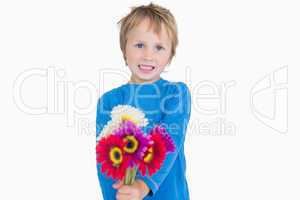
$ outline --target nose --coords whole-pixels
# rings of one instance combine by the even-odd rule
[[[150,48],[144,48],[143,57],[145,60],[152,60],[153,58],[153,50]]]

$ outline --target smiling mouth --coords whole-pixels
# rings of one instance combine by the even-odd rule
[[[141,71],[146,73],[149,72],[153,71],[155,68],[155,66],[149,65],[145,65],[141,64],[139,65],[138,66],[138,67]]]

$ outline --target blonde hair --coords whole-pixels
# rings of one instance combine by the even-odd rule
[[[151,3],[148,5],[144,5],[137,7],[132,7],[131,12],[120,20],[118,23],[120,26],[120,37],[119,35],[120,43],[120,47],[124,58],[126,63],[126,50],[127,36],[130,30],[138,26],[140,22],[146,18],[150,19],[150,27],[153,27],[156,34],[159,34],[161,30],[161,26],[164,25],[171,40],[172,47],[171,48],[171,54],[169,60],[170,63],[176,52],[176,48],[178,44],[178,35],[176,22],[174,17],[171,12],[167,9],[157,5]]]

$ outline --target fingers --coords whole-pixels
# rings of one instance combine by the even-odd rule
[[[134,195],[134,196],[138,194],[138,193],[137,189],[136,189],[131,186],[124,185],[118,189],[118,192],[124,194],[129,194]]]
[[[119,188],[123,186],[123,181],[119,181],[115,183],[112,185],[113,188],[118,190]]]
[[[132,186],[122,185],[124,186],[121,186],[118,190],[117,194],[116,195],[116,199],[119,200],[139,200],[140,198],[139,192],[138,189],[137,189]]]
[[[137,183],[136,182],[132,185],[124,185],[123,181],[118,181],[112,185],[113,188],[117,190],[116,199],[119,200],[138,200],[142,199],[141,195],[141,191],[140,191]]]
[[[133,194],[126,194],[118,192],[116,195],[116,199],[119,200],[140,200],[141,198]]]
[[[132,196],[129,194],[123,194],[118,192],[116,195],[116,199],[119,200],[133,200]]]

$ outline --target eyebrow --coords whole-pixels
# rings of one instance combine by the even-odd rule
[[[154,44],[162,46],[167,46],[167,45],[161,42],[157,42]],[[137,43],[135,42],[142,43],[147,43],[144,41],[140,40],[136,40],[133,42]]]

